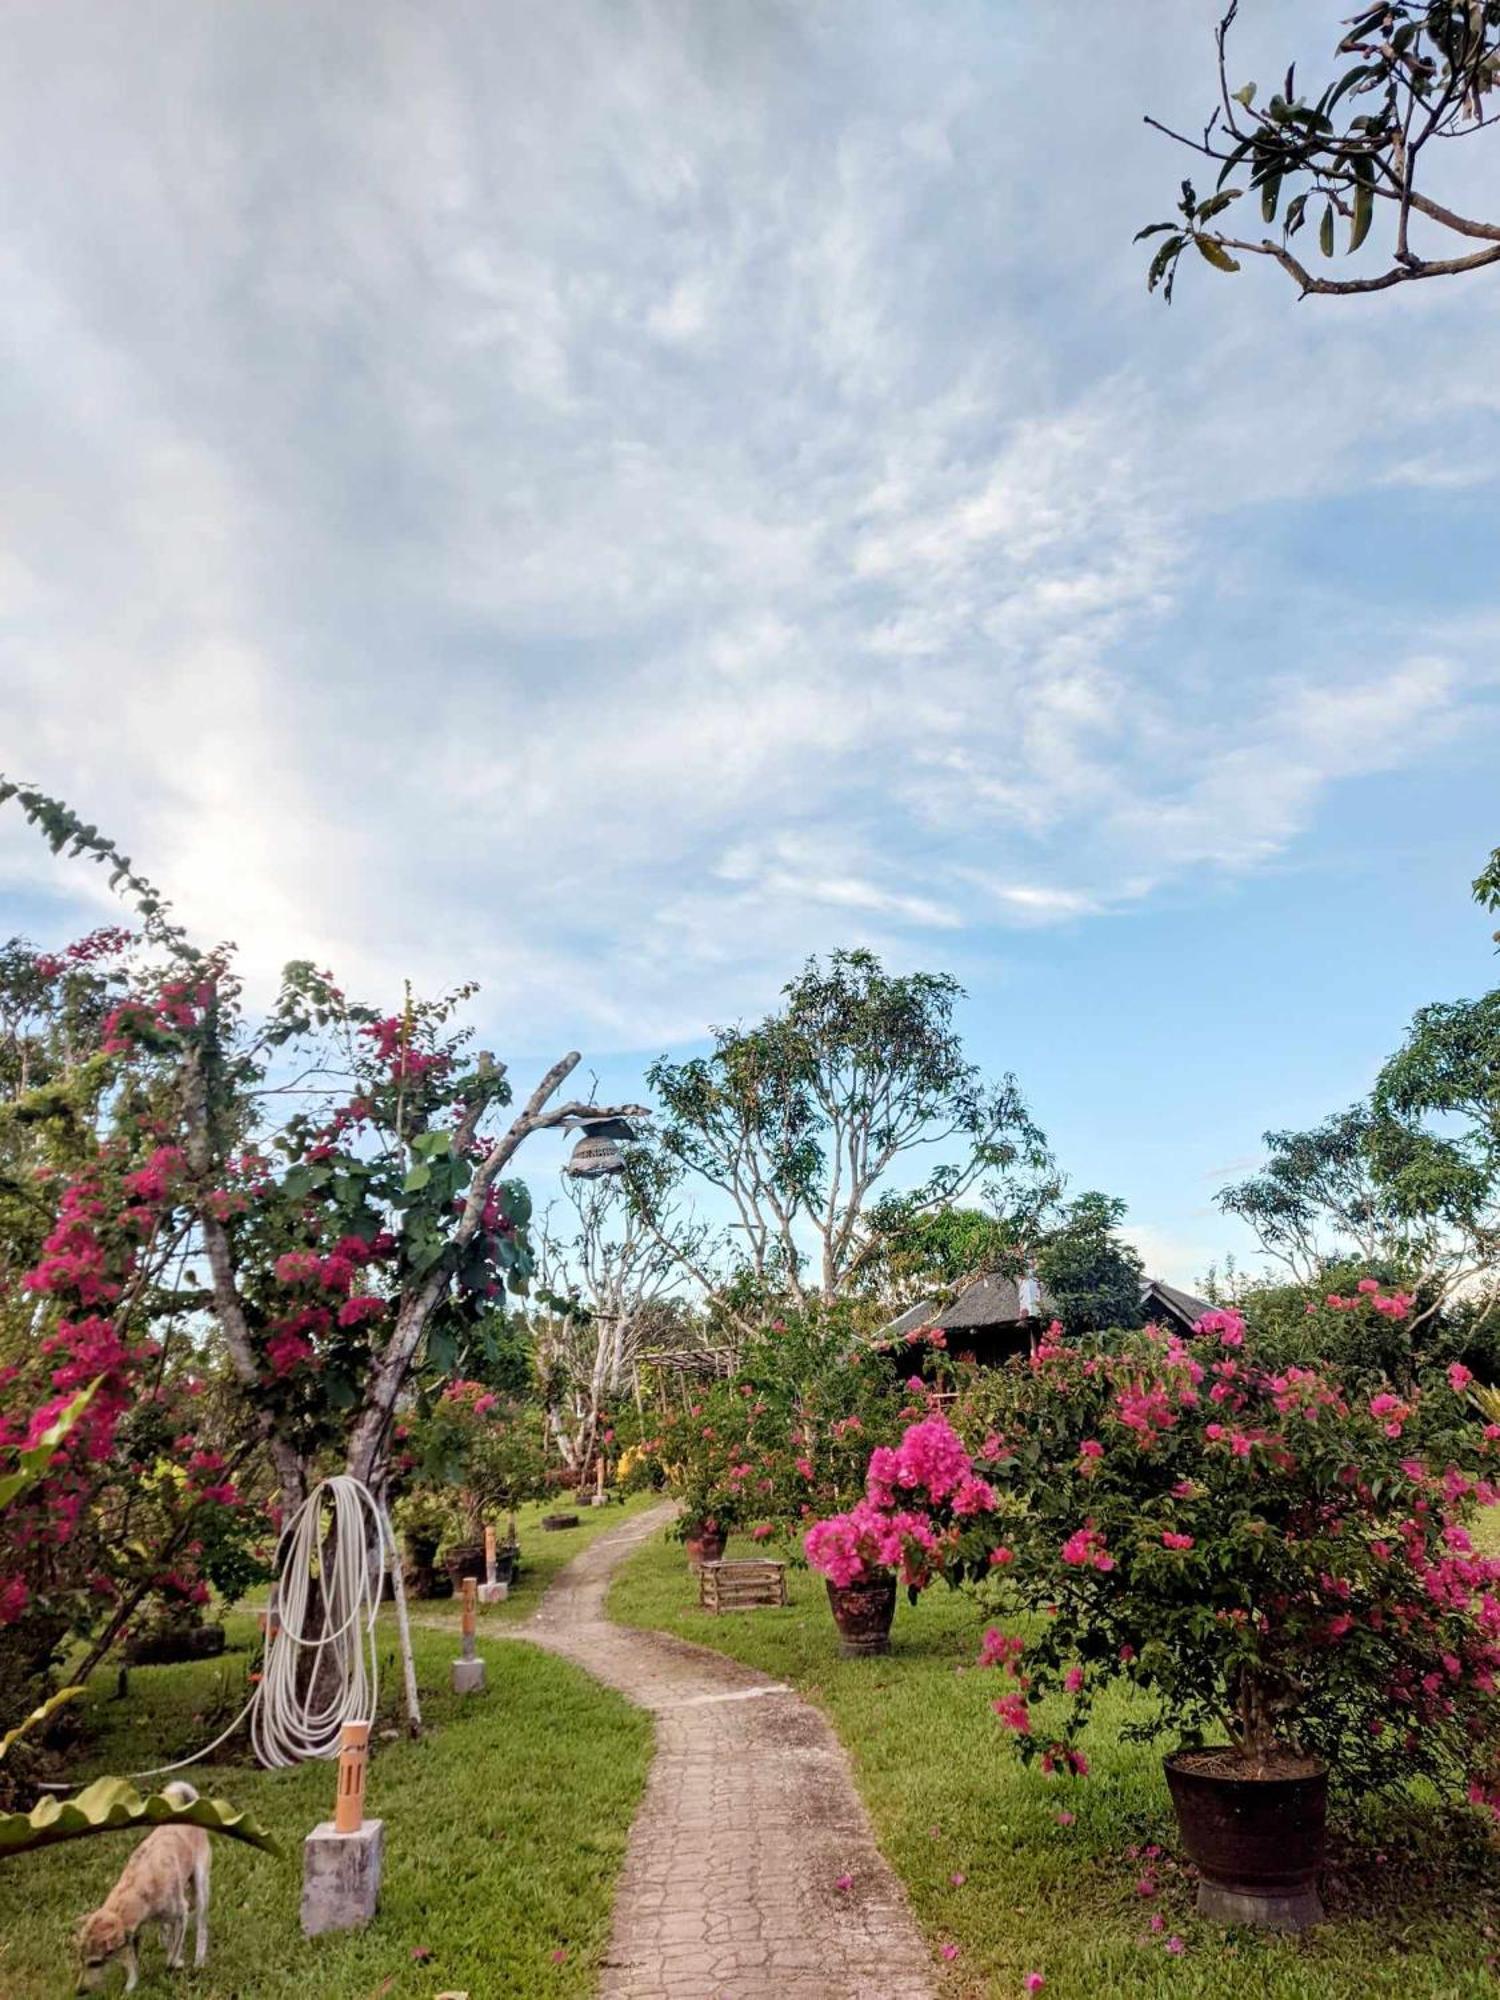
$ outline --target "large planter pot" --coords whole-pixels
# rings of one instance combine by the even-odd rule
[[[1324,1913],[1316,1887],[1325,1845],[1327,1770],[1315,1759],[1304,1759],[1285,1773],[1258,1777],[1235,1773],[1232,1760],[1224,1751],[1186,1750],[1164,1759],[1166,1778],[1188,1856],[1199,1870],[1198,1911],[1213,1920],[1297,1931],[1322,1921]]]
[[[477,1582],[483,1582],[486,1577],[485,1549],[481,1541],[451,1546],[444,1559],[444,1565],[452,1581],[456,1593],[465,1579],[471,1577]]]
[[[827,1580],[827,1589],[833,1616],[840,1635],[840,1650],[844,1657],[862,1657],[888,1653],[896,1598],[896,1577],[887,1572],[844,1587]]]
[[[726,1544],[726,1536],[723,1530],[700,1527],[683,1538],[690,1569],[697,1571],[707,1563],[720,1561],[723,1557]]]

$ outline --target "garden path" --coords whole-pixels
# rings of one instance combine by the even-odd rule
[[[704,1648],[609,1622],[603,1604],[613,1570],[671,1517],[666,1505],[638,1515],[599,1536],[557,1576],[533,1618],[514,1633],[561,1654],[653,1714],[656,1751],[618,1888],[612,1942],[599,1990],[605,2000],[932,2000],[932,1966],[899,1884],[880,1854],[842,1749],[825,1718],[786,1687]]]

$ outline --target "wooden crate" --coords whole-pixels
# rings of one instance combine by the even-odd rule
[[[747,1559],[725,1560],[703,1564],[699,1571],[700,1607],[715,1613],[766,1606],[783,1607],[788,1603],[785,1575],[786,1563],[769,1559]]]

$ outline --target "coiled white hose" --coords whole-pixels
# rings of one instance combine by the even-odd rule
[[[132,1774],[136,1778],[156,1777],[200,1763],[234,1734],[248,1715],[253,1749],[260,1764],[278,1769],[336,1756],[344,1723],[375,1720],[380,1685],[375,1631],[387,1558],[394,1568],[398,1558],[389,1518],[367,1486],[349,1475],[338,1475],[319,1484],[283,1530],[277,1546],[261,1680],[244,1711],[207,1747],[175,1763]],[[326,1538],[321,1526],[325,1500],[331,1515]],[[324,1669],[323,1653],[331,1653],[333,1667]],[[313,1656],[305,1672],[300,1664],[307,1653]]]
[[[375,1634],[387,1554],[396,1559],[390,1523],[370,1490],[351,1475],[338,1475],[319,1484],[284,1529],[278,1545],[262,1678],[250,1710],[250,1734],[256,1757],[264,1767],[279,1768],[337,1755],[344,1723],[374,1720],[379,1696],[378,1651]],[[326,1536],[322,1525],[325,1504],[330,1516]]]

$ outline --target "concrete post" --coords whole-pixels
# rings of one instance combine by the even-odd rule
[[[343,1725],[334,1820],[320,1823],[305,1839],[301,1923],[305,1936],[363,1927],[376,1913],[383,1863],[384,1830],[382,1820],[365,1821],[363,1814],[370,1723],[364,1722]]]
[[[486,1683],[485,1663],[477,1658],[475,1649],[477,1588],[475,1579],[466,1576],[462,1581],[463,1605],[461,1624],[461,1657],[452,1663],[452,1683],[454,1691],[461,1694],[483,1691]]]

